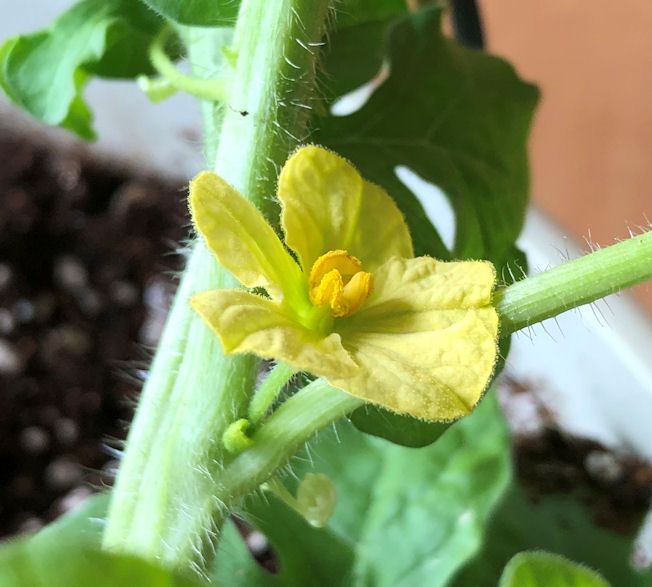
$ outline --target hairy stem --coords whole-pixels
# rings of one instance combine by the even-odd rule
[[[555,268],[538,274],[516,283],[497,293],[496,298],[497,309],[501,317],[501,334],[506,335],[571,309],[591,302],[646,280],[652,278],[652,232],[647,232],[563,264]]]
[[[198,291],[237,285],[200,243],[193,247],[135,416],[113,494],[104,537],[105,548],[132,553],[176,567],[193,568],[201,573],[210,563],[210,556],[225,512],[215,497],[224,465],[232,458],[225,454],[220,438],[230,423],[246,414],[258,364],[252,357],[225,357],[216,338],[188,306],[188,299]],[[214,167],[217,172],[270,216],[276,213],[276,203],[270,196],[274,193],[277,171],[304,134],[314,87],[317,47],[324,35],[329,0],[279,0],[272,2],[245,0],[241,6],[230,54],[237,56],[230,77],[226,109],[213,110],[208,133],[219,126],[215,116],[223,114]],[[224,38],[224,30],[215,29],[215,43]],[[215,55],[221,54],[220,48],[212,48]]]
[[[258,424],[264,417],[284,387],[296,372],[295,369],[284,363],[278,363],[266,376],[264,380],[255,392],[248,410],[248,419],[254,425]]]

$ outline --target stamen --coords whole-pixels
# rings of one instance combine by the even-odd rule
[[[312,267],[309,280],[311,301],[318,306],[329,305],[333,317],[346,317],[357,311],[370,295],[373,284],[373,277],[371,273],[362,271],[362,264],[357,258],[342,249],[328,252],[317,259]]]

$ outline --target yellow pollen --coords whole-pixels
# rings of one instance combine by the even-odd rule
[[[334,250],[322,255],[314,262],[309,276],[310,294],[311,301],[317,306],[328,305],[334,317],[346,317],[357,311],[370,295],[373,287],[373,274],[362,271],[362,263],[355,257],[343,250]]]

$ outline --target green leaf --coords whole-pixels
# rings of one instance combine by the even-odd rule
[[[421,421],[406,415],[393,413],[380,407],[369,405],[360,408],[351,414],[350,419],[356,428],[365,433],[383,438],[401,446],[416,448],[427,446],[438,440],[453,424],[445,422],[429,422]]]
[[[451,584],[452,587],[476,587],[482,584],[497,585],[503,569],[510,559],[518,553],[527,550],[543,550],[556,553],[595,569],[614,585],[632,587],[652,587],[652,571],[636,572],[629,565],[633,545],[630,537],[595,525],[591,515],[576,496],[560,495],[539,496],[535,501],[531,501],[519,485],[513,484],[505,494],[500,505],[493,514],[482,550],[459,574]]]
[[[275,497],[266,494],[252,497],[247,501],[247,509],[244,515],[251,524],[266,535],[279,559],[281,571],[276,575],[272,575],[261,568],[250,553],[234,523],[230,521],[223,528],[211,578],[218,584],[233,587],[302,587],[306,585],[337,587],[348,587],[350,583],[350,574],[353,564],[353,552],[349,543],[327,528],[317,529],[307,523],[305,519]]]
[[[217,585],[232,587],[269,587],[277,584],[274,576],[264,570],[254,559],[233,521],[228,520],[222,529],[211,576],[212,582]]]
[[[0,586],[5,587],[111,587],[126,585],[146,585],[150,587],[199,587],[203,583],[158,567],[134,557],[111,554],[99,550],[105,515],[109,498],[108,494],[101,494],[90,498],[72,513],[63,517],[32,536],[7,543],[0,548]]]
[[[240,574],[247,580],[229,583],[235,587],[266,585],[292,586],[321,585],[401,587],[446,585],[453,573],[480,549],[488,518],[510,480],[510,462],[507,434],[494,400],[490,396],[473,414],[456,424],[435,444],[423,449],[404,448],[363,434],[346,424],[321,433],[306,455],[295,460],[292,468],[298,479],[308,472],[326,474],[336,485],[338,500],[335,512],[327,527],[320,530],[311,527],[295,513],[272,497],[249,503],[247,514],[248,520],[267,535],[280,559],[281,574],[272,582],[248,583],[251,562],[241,558]],[[217,567],[227,559],[233,562],[234,545],[221,544]]]
[[[19,100],[11,93],[11,89],[6,81],[7,77],[6,71],[7,65],[7,59],[14,47],[18,39],[16,36],[12,38],[8,39],[0,46],[0,87],[12,101],[16,102]]]
[[[333,75],[328,75],[325,85],[327,97],[331,99],[340,97],[358,88],[373,78],[380,70],[385,57],[385,39],[391,20],[375,20],[352,26],[341,28],[331,34],[325,54],[325,70]]]
[[[499,583],[499,587],[609,587],[608,583],[597,573],[583,566],[568,560],[561,556],[544,552],[527,552],[519,554],[512,558],[506,567]]]
[[[50,544],[47,548],[37,549],[27,541],[14,543],[4,547],[0,553],[0,584],[4,587],[100,587],[113,587],[125,585],[146,585],[150,587],[198,587],[204,584],[193,579],[156,566],[143,560],[130,556],[113,554],[90,548],[82,544],[75,545],[73,549],[65,549],[55,543]]]
[[[71,512],[62,516],[52,523],[46,526],[27,540],[32,545],[45,549],[50,544],[56,543],[66,547],[72,547],[81,543],[94,548],[100,546],[104,523],[104,519],[108,508],[110,496],[108,492],[91,496]]]
[[[87,140],[95,137],[91,124],[92,115],[82,97],[82,91],[92,75],[113,78],[128,78],[152,72],[147,50],[152,39],[164,22],[139,2],[128,0],[83,0],[61,15],[50,28],[37,33],[9,38],[0,48],[0,85],[11,100],[45,123],[65,127]]]

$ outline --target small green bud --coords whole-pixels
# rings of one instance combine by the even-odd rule
[[[225,447],[228,452],[234,454],[239,454],[254,444],[254,442],[247,434],[250,424],[249,420],[243,418],[236,421],[229,425],[223,435],[222,440]]]

